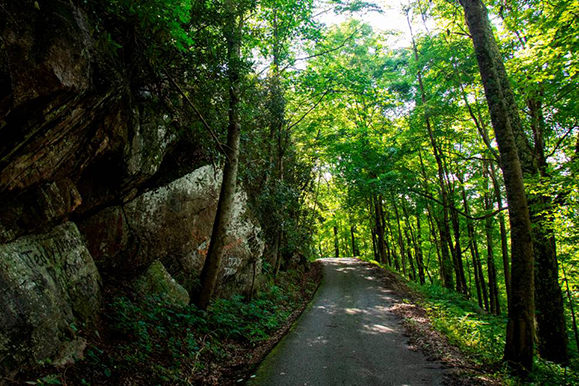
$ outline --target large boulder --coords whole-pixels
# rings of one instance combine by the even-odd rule
[[[222,174],[211,166],[205,166],[164,186],[143,194],[125,205],[108,208],[78,224],[86,238],[88,247],[100,270],[111,274],[133,272],[146,267],[155,260],[160,260],[175,279],[189,291],[193,291],[203,265],[209,244],[218,200]],[[247,206],[247,195],[241,190],[237,191],[234,203],[234,212],[228,236],[228,241],[219,278],[217,295],[225,296],[248,291],[252,284],[254,274],[259,275],[261,268],[261,257],[264,245],[260,229]]]
[[[160,261],[156,260],[150,265],[146,271],[142,274],[133,282],[133,286],[138,293],[142,295],[156,295],[161,297],[173,305],[183,307],[189,304],[190,298],[187,290],[177,283],[171,276]]]
[[[101,298],[101,280],[96,267],[75,224],[68,222],[44,234],[24,236],[11,243],[0,245],[0,375],[24,365],[32,365],[43,363],[63,364],[82,354],[85,342],[77,336],[77,329],[91,325],[100,306]]]

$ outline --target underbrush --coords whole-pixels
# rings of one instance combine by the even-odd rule
[[[293,312],[312,296],[317,286],[316,277],[308,276],[301,270],[281,272],[276,281],[270,280],[262,291],[250,301],[238,295],[228,299],[216,299],[205,312],[192,305],[181,308],[173,306],[158,295],[137,299],[128,294],[112,298],[106,306],[103,319],[104,327],[97,332],[98,338],[93,339],[85,353],[85,359],[73,366],[58,373],[35,377],[35,381],[28,380],[28,384],[45,385],[174,385],[215,384],[222,381],[215,374],[230,362],[242,366],[245,360],[250,359],[252,349],[268,340],[272,334],[284,326]]]
[[[503,380],[506,385],[579,385],[579,363],[577,359],[577,353],[571,353],[574,358],[569,367],[564,367],[535,356],[533,373],[526,381],[510,376],[502,361],[505,343],[507,318],[505,314],[498,316],[487,313],[479,308],[477,304],[456,293],[436,285],[426,285],[422,286],[412,282],[408,282],[410,287],[422,294],[421,304],[427,312],[434,327],[448,337],[450,343],[458,347],[477,365]]]
[[[422,285],[406,279],[397,272],[371,258],[367,258],[363,260],[387,270],[403,281],[410,289],[412,302],[419,304],[427,312],[432,326],[447,337],[450,344],[457,347],[472,363],[492,377],[506,385],[547,386],[562,386],[579,385],[579,355],[574,346],[570,347],[570,364],[566,367],[546,361],[535,355],[533,373],[524,381],[509,374],[508,370],[502,361],[506,339],[507,313],[498,316],[490,314],[481,309],[475,301],[467,299],[462,295],[437,285],[428,284]]]

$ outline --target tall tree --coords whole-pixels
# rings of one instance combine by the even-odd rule
[[[533,369],[534,307],[534,260],[530,218],[521,165],[516,143],[515,134],[523,131],[520,127],[513,127],[521,122],[512,118],[518,115],[517,107],[508,96],[512,94],[500,52],[492,31],[486,8],[481,0],[461,0],[476,55],[501,159],[501,167],[504,177],[510,218],[512,246],[512,262],[511,295],[509,301],[507,336],[504,360],[512,366],[516,372],[523,375]]]
[[[244,18],[249,9],[247,3],[230,0],[226,0],[224,4],[225,16],[224,37],[227,43],[227,56],[229,87],[229,105],[227,145],[225,150],[226,158],[223,173],[223,179],[209,247],[201,274],[201,288],[196,302],[199,307],[204,309],[208,306],[214,292],[226,243],[229,226],[232,216],[233,205],[237,184],[237,176],[239,161],[239,151],[241,130],[240,109],[240,95],[242,64],[241,49]]]

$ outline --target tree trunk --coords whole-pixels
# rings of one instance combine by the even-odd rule
[[[389,222],[386,225],[388,229],[388,234],[390,235],[390,239],[392,239],[391,250],[394,263],[394,266],[397,271],[400,271],[400,267],[398,255],[396,250],[396,246],[395,237]]]
[[[346,257],[353,256],[353,254],[350,254],[349,245],[349,240],[347,228],[342,228],[343,230],[342,237],[343,235],[344,247],[344,256]]]
[[[462,293],[468,296],[468,289],[466,284],[466,280],[463,263],[462,252],[460,241],[460,223],[458,213],[455,209],[454,198],[454,188],[449,185],[449,191],[451,199],[449,202],[452,206],[451,214],[454,236],[453,260],[456,279],[456,288],[457,292]]]
[[[562,292],[559,282],[559,277],[556,247],[556,239],[552,227],[555,205],[550,195],[538,193],[529,195],[529,204],[531,220],[533,224],[533,245],[535,256],[535,302],[536,310],[538,350],[541,358],[561,364],[568,364],[567,333]],[[531,118],[531,126],[534,136],[535,147],[532,155],[537,166],[540,180],[544,181],[549,179],[546,160],[544,153],[544,141],[543,137],[544,121],[540,96],[535,94],[529,97],[527,101]],[[534,165],[529,165],[528,169],[533,170]]]
[[[507,196],[511,226],[512,254],[511,296],[509,306],[506,343],[504,360],[519,374],[524,375],[533,368],[534,308],[534,259],[531,232],[531,225],[520,160],[515,139],[514,132],[522,132],[522,128],[512,127],[518,123],[510,117],[517,114],[515,105],[508,101],[505,95],[513,93],[506,79],[506,72],[493,34],[487,12],[481,0],[461,0],[467,23],[473,42],[493,126],[499,149]]]
[[[436,247],[436,252],[439,265],[439,277],[444,287],[448,288],[452,288],[452,272],[447,268],[449,260],[448,248],[444,253],[445,248],[442,243],[438,238],[436,230],[437,226],[435,225],[439,223],[438,219],[435,219],[435,214],[429,202],[426,206],[428,214],[429,225],[432,238]],[[421,173],[424,181],[423,185],[425,193],[429,196],[430,191],[426,172],[420,149],[418,151],[421,168]]]
[[[353,253],[352,254],[354,257],[359,255],[359,251],[358,251],[356,243],[355,234],[356,229],[355,225],[352,225],[350,228],[351,237],[352,249]]]
[[[338,230],[337,226],[334,226],[333,228],[334,234],[334,238],[335,256],[337,258],[339,258],[339,245]]]
[[[494,253],[492,232],[493,228],[493,217],[490,216],[485,219],[485,229],[487,249],[487,265],[489,285],[490,309],[492,314],[500,315],[500,305],[496,269],[494,261]],[[493,208],[493,201],[489,195],[488,191],[489,189],[489,182],[488,178],[489,170],[489,165],[485,162],[483,166],[483,177],[486,178],[486,187],[483,199],[485,210],[490,213]]]
[[[566,291],[567,297],[569,304],[569,308],[571,312],[572,320],[572,327],[574,332],[576,347],[578,347],[579,349],[579,335],[575,311],[573,303],[573,298],[570,291],[569,284],[569,283],[564,266],[562,264],[562,268],[564,281],[566,285]]]
[[[372,243],[373,251],[373,255],[375,260],[378,261],[380,260],[379,254],[378,253],[376,243],[377,245],[377,240],[376,242],[377,237],[376,232],[374,228],[371,228]]]
[[[376,246],[378,253],[379,258],[378,261],[382,263],[386,262],[386,257],[384,248],[385,244],[384,238],[383,213],[382,200],[381,195],[375,198],[374,204],[375,214],[376,229],[377,235]]]
[[[420,284],[425,285],[425,278],[424,265],[422,249],[421,232],[421,228],[420,213],[417,208],[416,219],[416,234],[415,238],[416,252],[416,258],[418,269]]]
[[[403,274],[405,276],[407,276],[406,267],[406,262],[405,247],[402,235],[401,227],[400,218],[398,210],[396,203],[396,202],[393,198],[393,205],[397,222],[398,240],[400,251],[401,258],[401,262]]]
[[[241,59],[241,38],[240,34],[241,28],[237,17],[232,16],[226,28],[225,35],[227,43],[229,90],[229,118],[225,165],[223,173],[223,179],[209,247],[201,274],[201,287],[197,302],[198,308],[205,309],[208,305],[214,292],[227,238],[227,233],[232,215],[234,199],[237,183],[237,177],[239,157],[239,150],[241,127],[239,113],[239,107]],[[232,13],[234,6],[230,4]]]
[[[449,223],[447,190],[445,184],[443,166],[440,154],[429,116],[425,112],[425,123],[435,159],[437,164],[438,178],[442,203],[443,219],[439,222],[440,238],[442,253],[442,266],[441,266],[443,281],[443,285],[447,288],[453,289],[453,283],[452,270],[454,265],[451,260],[451,256],[449,252],[449,247],[451,240]],[[426,95],[422,80],[422,75],[419,69],[417,76],[419,87],[421,94],[421,103],[426,106]],[[415,59],[418,62],[418,51],[413,36],[412,38],[413,48]],[[410,29],[412,36],[412,29]]]
[[[413,261],[412,252],[412,248],[410,248],[411,243],[412,245],[411,239],[409,235],[408,229],[407,227],[404,231],[406,237],[408,248],[407,247],[407,252],[408,260],[410,268],[410,276],[409,274],[410,279],[416,281],[416,272]]]
[[[467,219],[467,229],[470,240],[470,248],[473,264],[478,303],[482,309],[484,302],[484,307],[487,311],[489,308],[486,285],[481,263],[474,225],[471,219]],[[464,185],[462,185],[462,194],[463,206],[465,214],[470,215],[470,210]]]
[[[507,302],[510,297],[511,279],[509,258],[508,249],[507,233],[504,214],[501,211],[499,214],[499,222],[501,238],[501,249],[503,265],[505,285],[506,289],[507,297]],[[501,193],[500,186],[496,177],[495,168],[494,164],[490,164],[490,174],[496,199],[497,204],[499,208],[502,208],[502,198]]]

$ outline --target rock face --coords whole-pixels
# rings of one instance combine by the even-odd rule
[[[141,61],[135,60],[130,50],[114,59],[98,40],[97,28],[87,15],[87,2],[52,0],[0,0],[0,378],[11,370],[41,362],[62,363],[82,353],[83,343],[75,331],[84,326],[88,329],[97,316],[101,297],[101,287],[113,282],[109,276],[127,285],[134,284],[142,292],[168,292],[180,305],[188,301],[183,287],[192,294],[205,257],[217,204],[221,176],[210,167],[199,167],[207,163],[201,141],[190,128],[196,122],[186,113],[178,114],[179,98]],[[248,212],[246,195],[240,191],[237,195],[234,220],[217,293],[222,297],[247,291],[260,271],[263,246],[259,227]]]
[[[146,271],[135,280],[133,286],[137,292],[143,295],[157,295],[162,297],[173,305],[182,307],[188,305],[190,298],[188,292],[172,278],[160,261],[156,260],[149,267]]]
[[[221,172],[216,172],[212,166],[205,166],[165,186],[143,194],[125,205],[108,208],[78,224],[86,238],[88,247],[100,270],[104,272],[129,272],[148,266],[153,260],[160,260],[177,281],[189,291],[193,292],[208,249],[221,183]],[[254,269],[258,275],[261,271],[261,257],[264,245],[260,228],[247,210],[247,195],[240,190],[236,195],[229,241],[220,275],[218,295],[225,296],[250,290]]]
[[[76,330],[82,326],[89,326],[97,314],[101,299],[100,276],[94,263],[75,224],[69,222],[59,226],[47,234],[24,236],[9,244],[0,245],[0,359],[0,374],[5,373],[19,365],[50,361],[55,364],[61,364],[81,354],[84,347],[84,341],[76,336]]]
[[[81,214],[114,201],[130,200],[143,190],[143,186],[159,169],[165,156],[178,141],[178,137],[169,117],[161,111],[159,100],[122,77],[122,69],[108,67],[91,36],[89,20],[83,10],[71,2],[22,0],[3,2],[0,17],[0,134],[0,243],[9,242],[24,234],[41,231],[67,220],[70,215]]]

